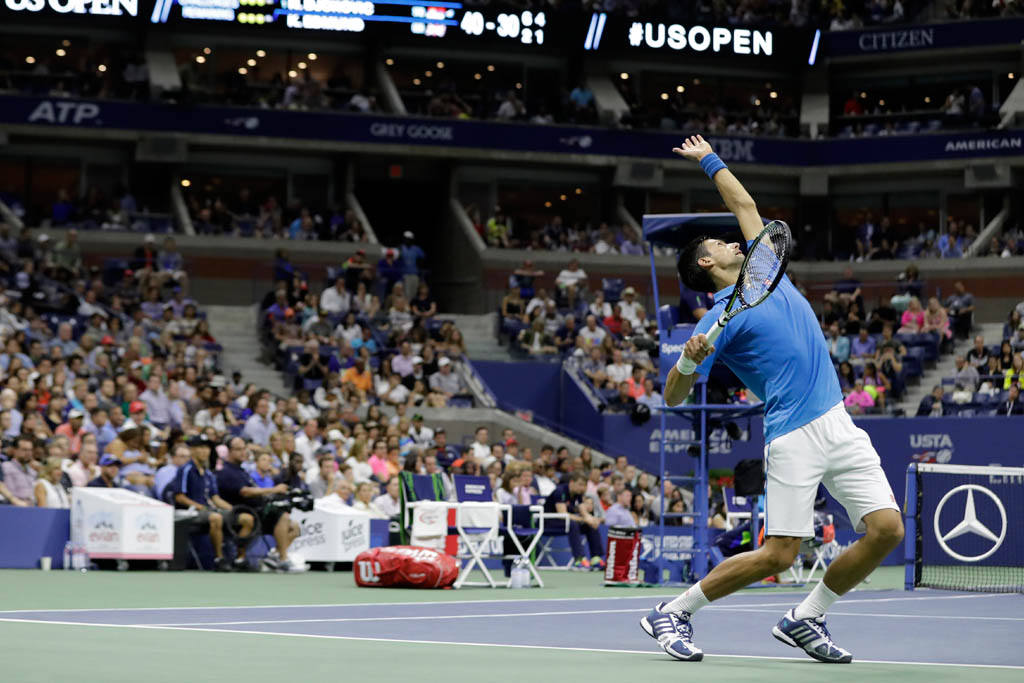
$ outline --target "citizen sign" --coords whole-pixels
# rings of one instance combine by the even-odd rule
[[[883,51],[932,47],[934,40],[934,29],[929,28],[863,33],[858,39],[858,46],[861,51],[866,52]]]
[[[59,13],[66,13],[119,16],[124,15],[137,16],[138,0],[5,0],[6,7],[13,11],[39,12],[47,9]]]
[[[740,28],[706,27],[697,25],[688,28],[678,24],[668,24],[636,21],[631,24],[628,34],[628,39],[631,46],[636,47],[645,46],[649,48],[658,49],[665,47],[679,51],[687,49],[697,52],[711,51],[716,53],[723,52],[739,55],[760,55],[771,56],[773,52],[773,35],[771,31],[763,31]]]

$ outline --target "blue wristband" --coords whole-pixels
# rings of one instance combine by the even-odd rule
[[[714,175],[719,171],[727,168],[726,164],[720,159],[718,155],[714,153],[711,153],[704,156],[700,161],[700,165],[707,175],[709,179],[713,179]]]

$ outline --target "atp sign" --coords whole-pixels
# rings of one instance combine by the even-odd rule
[[[128,15],[133,17],[137,16],[138,0],[4,0],[5,6],[12,11],[20,12],[22,11],[34,13],[48,10],[54,12],[62,14],[83,14],[117,16]]]

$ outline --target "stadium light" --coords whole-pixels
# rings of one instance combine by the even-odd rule
[[[395,65],[394,64],[394,60],[391,58],[387,58],[385,61],[386,65],[391,66]]]
[[[517,82],[515,85],[515,87],[517,90],[521,90],[522,88],[522,84],[521,82]]]
[[[885,106],[885,101],[884,99],[880,99],[879,102],[879,106]]]
[[[307,63],[303,61],[301,61],[297,63],[297,67],[301,70],[302,69],[306,69],[307,67]]]
[[[181,186],[186,188],[191,186],[191,182],[189,179],[182,179],[180,182]]]
[[[414,78],[412,82],[413,82],[413,84],[417,86],[421,85],[421,80],[418,78]]]
[[[70,45],[70,40],[66,39],[64,39],[61,44],[62,44],[63,47],[69,47]]]
[[[583,192],[582,188],[578,187],[575,190],[575,194],[577,195],[581,195]]]
[[[25,61],[28,64],[34,64],[36,60],[35,59],[34,57],[30,55],[31,56],[26,56]]]
[[[768,96],[772,99],[777,99],[778,95],[779,94],[775,91],[771,91]]]
[[[317,53],[311,52],[307,54],[307,58],[311,61],[315,61],[318,57]]]
[[[59,57],[63,57],[67,55],[66,51],[62,48],[58,48],[56,51],[56,55]]]
[[[262,58],[266,56],[266,52],[261,49],[256,52],[257,57]]]
[[[547,208],[551,208],[552,206],[552,202],[550,201],[545,201],[544,205],[546,209]]]
[[[202,55],[198,55],[195,57],[195,61],[200,64],[202,64],[206,62],[206,58]]]
[[[924,98],[924,102],[927,104],[929,104],[931,102],[931,98],[929,96],[925,96]]]
[[[98,71],[102,73],[106,72],[107,68],[105,64],[100,64],[97,68]]]
[[[1013,72],[1009,72],[1011,73],[1008,73],[1007,78],[1011,80],[1015,78],[1015,74]]]
[[[245,67],[239,67],[237,72],[241,75],[245,75],[248,73],[248,69]]]
[[[565,194],[561,194],[560,196],[560,200],[562,201],[566,201],[567,199],[567,195]]]
[[[668,93],[664,92],[663,91],[660,95],[660,99],[664,101],[669,99],[669,97]]]
[[[293,70],[289,70],[287,75],[291,78],[296,78],[298,74],[297,71]]]
[[[256,60],[251,58],[247,60],[247,64],[250,68],[256,65]]]
[[[623,73],[620,73],[620,79],[623,80],[628,80],[629,78],[629,74],[625,72],[621,72]]]
[[[493,64],[489,64],[487,67],[487,71],[489,72],[493,72],[495,71],[495,67]]]
[[[439,61],[435,64],[438,69],[442,69],[445,68],[445,64],[443,61]]]
[[[475,73],[474,75],[474,79],[477,80],[481,80],[482,78],[482,74],[478,73]]]
[[[429,78],[432,77],[433,73],[431,70],[426,70],[424,73],[425,77]]]
[[[861,91],[860,96],[862,99],[866,99],[867,95],[865,91]]]
[[[679,93],[684,93],[685,91],[685,86],[679,84],[676,88],[676,92]]]
[[[204,54],[208,55],[212,52],[211,48],[207,47],[206,46],[203,50]]]

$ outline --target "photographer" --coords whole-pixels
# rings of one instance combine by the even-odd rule
[[[282,483],[269,488],[260,487],[253,480],[251,474],[241,467],[248,457],[246,441],[239,436],[228,440],[228,454],[222,469],[217,474],[217,482],[224,499],[232,505],[249,507],[258,515],[263,532],[274,535],[278,556],[268,555],[263,562],[280,572],[298,572],[303,570],[294,565],[288,558],[288,549],[300,532],[299,524],[291,520],[289,512],[292,500],[280,500],[290,492],[288,484]],[[251,525],[246,529],[244,524],[238,535],[246,541],[253,530]],[[239,557],[243,559],[246,543],[239,546]]]

